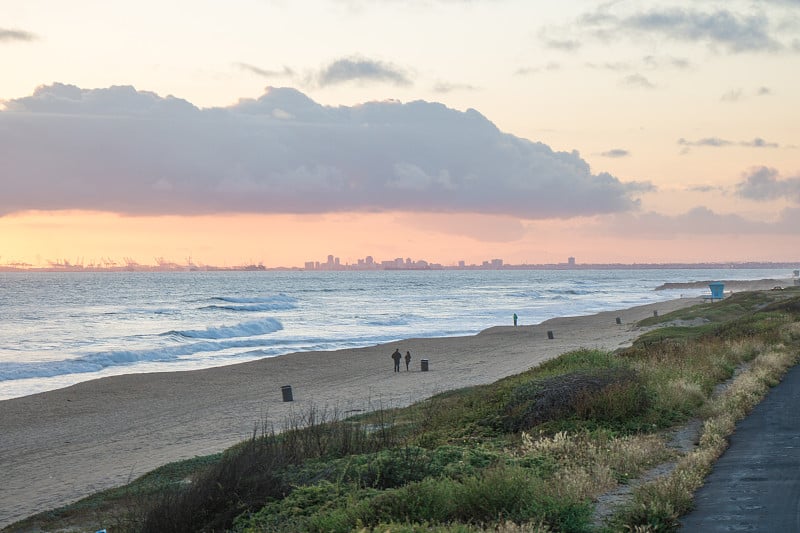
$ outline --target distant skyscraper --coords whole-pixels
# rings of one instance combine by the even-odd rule
[[[575,257],[569,257],[568,260],[568,265],[571,266],[575,266]]]

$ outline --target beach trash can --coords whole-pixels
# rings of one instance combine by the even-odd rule
[[[723,291],[724,289],[724,283],[718,282],[709,283],[709,287],[711,291],[711,299],[723,299],[724,295]]]
[[[293,401],[293,397],[292,388],[290,385],[285,385],[281,387],[282,397],[283,401],[285,402],[289,402]]]
[[[428,363],[429,363],[428,359],[421,359],[420,363],[421,365],[421,371],[427,371],[429,370],[429,366]]]
[[[554,335],[553,331],[548,330],[547,333],[547,338],[551,340],[554,339]]]

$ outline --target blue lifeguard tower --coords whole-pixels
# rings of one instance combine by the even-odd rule
[[[704,299],[709,299],[712,301],[717,299],[720,300],[724,298],[724,283],[720,282],[713,282],[708,285],[712,294],[705,296],[704,295]]]

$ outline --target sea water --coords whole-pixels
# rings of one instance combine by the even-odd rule
[[[515,312],[521,325],[536,324],[556,316],[576,316],[707,293],[709,289],[654,290],[663,283],[733,279],[748,280],[792,277],[788,270],[710,269],[615,269],[611,270],[466,270],[382,271],[108,272],[0,272],[0,400],[59,388],[100,377],[131,373],[190,370],[232,364],[286,353],[361,347],[410,338],[472,335],[495,325],[512,325]]]

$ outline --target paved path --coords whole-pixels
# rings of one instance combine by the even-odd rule
[[[770,391],[765,399],[739,424],[730,439],[730,446],[716,464],[706,483],[696,494],[696,509],[681,519],[684,532],[800,532],[800,364],[787,373],[782,383]]]

